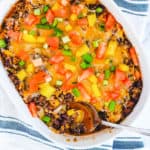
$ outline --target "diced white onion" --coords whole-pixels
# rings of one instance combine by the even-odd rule
[[[32,61],[35,67],[38,67],[43,65],[43,62],[41,58],[36,58],[38,59],[33,59]]]
[[[66,36],[62,37],[62,39],[63,43],[67,43],[70,42],[70,38],[67,36]]]

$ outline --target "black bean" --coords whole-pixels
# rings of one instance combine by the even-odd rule
[[[106,112],[104,111],[99,111],[98,113],[100,118],[103,120],[107,120],[107,116],[108,117]]]
[[[78,124],[80,125],[73,124],[72,126],[71,124],[70,131],[71,134],[79,135],[84,133],[85,131],[84,124]]]
[[[55,119],[52,124],[52,127],[56,129],[57,130],[59,130],[61,128],[61,124],[59,119]]]
[[[66,93],[68,94],[65,94],[64,99],[65,101],[69,101],[69,102],[74,100],[74,96],[70,93]]]
[[[70,0],[70,4],[75,4],[76,5],[81,3],[81,0]]]

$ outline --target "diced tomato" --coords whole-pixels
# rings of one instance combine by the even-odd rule
[[[16,56],[25,61],[26,61],[30,58],[29,57],[28,53],[24,50],[20,50],[16,55]]]
[[[66,82],[62,85],[61,89],[64,91],[68,91],[74,88],[74,85],[70,84],[67,82]]]
[[[104,79],[104,73],[101,73],[98,78],[99,82],[102,82]]]
[[[55,17],[54,16],[53,12],[49,9],[47,13],[46,12],[46,17],[47,21],[51,24],[53,21]]]
[[[71,7],[71,11],[74,15],[75,14],[79,15],[83,8],[83,5],[72,5]]]
[[[33,117],[37,117],[37,110],[36,106],[34,102],[32,102],[28,104],[28,107]]]
[[[35,24],[39,23],[40,20],[37,16],[30,14],[25,18],[25,24],[29,26],[35,25]]]
[[[62,64],[60,62],[59,64],[55,64],[53,65],[57,73],[59,73],[61,75],[65,75],[66,71],[66,70]]]
[[[77,86],[82,95],[85,99],[86,100],[90,100],[91,98],[91,97],[88,93],[88,92],[84,87],[82,83],[78,83],[78,85]]]
[[[135,48],[131,47],[133,48],[130,48],[129,52],[130,51],[131,58],[135,66],[138,66],[139,64],[138,59],[136,53]]]
[[[59,9],[53,11],[55,17],[66,18],[69,16],[69,13],[67,8],[65,7],[63,7]]]
[[[110,14],[109,14],[107,18],[105,26],[106,28],[106,30],[111,30],[114,26],[116,22],[114,17]]]
[[[55,64],[62,63],[60,62],[64,61],[64,56],[61,54],[59,53],[57,54],[52,57],[51,56],[50,63]]]
[[[78,18],[77,23],[79,26],[84,26],[88,24],[87,18],[81,18],[83,19],[79,19]]]
[[[89,68],[85,70],[80,74],[82,75],[79,75],[78,80],[78,82],[80,82],[85,79],[86,79],[91,75],[93,74],[93,69],[91,68]]]
[[[18,42],[22,39],[21,38],[22,34],[20,32],[16,31],[16,32],[12,30],[8,31],[8,36],[12,39]]]
[[[126,78],[126,73],[118,69],[117,69],[115,73],[115,79],[118,81],[124,81]]]
[[[47,44],[54,50],[59,48],[59,38],[57,37],[49,37],[47,40]]]
[[[114,100],[118,98],[120,96],[120,92],[115,90],[116,91],[110,91],[108,94],[110,98],[110,99],[114,99]]]
[[[70,32],[69,36],[70,36],[72,43],[76,45],[81,45],[83,43],[82,38],[77,32]]]
[[[65,77],[66,81],[70,79],[73,75],[72,71],[68,70],[67,70],[65,74]]]
[[[96,58],[98,59],[102,59],[104,56],[106,49],[106,43],[101,43],[97,49],[96,50]]]
[[[131,85],[131,80],[130,82],[129,78],[126,78],[123,82],[126,87],[129,88]]]

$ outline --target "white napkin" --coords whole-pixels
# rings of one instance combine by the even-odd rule
[[[57,148],[60,146],[53,143],[41,135],[38,131],[34,130],[31,123],[29,119],[24,117],[23,112],[21,114],[22,108],[19,109],[14,106],[13,102],[9,100],[9,96],[10,90],[7,94],[2,87],[2,83],[7,85],[7,81],[5,81],[5,76],[1,75],[0,80],[0,136],[0,149],[3,150],[28,150],[28,149],[32,150],[37,149],[35,150],[40,150],[67,149],[65,148]],[[150,14],[148,11],[147,7],[150,2],[149,0],[114,0],[119,6],[119,7],[123,12],[123,14],[130,23],[133,30],[139,39],[144,48],[144,52],[148,61],[150,57],[149,47],[150,49]],[[105,144],[93,149],[94,150],[107,149],[105,150],[116,149],[122,149],[126,147],[120,147],[119,143],[120,144],[126,146],[128,141],[132,141],[138,142],[139,148],[146,150],[150,149],[149,143],[150,139],[141,136],[137,134],[131,133],[125,131],[121,133],[116,138],[109,141]],[[139,127],[150,128],[150,120],[147,119],[147,114],[149,114],[150,103],[143,111],[141,116],[139,116],[138,120],[133,123],[133,125]],[[1,62],[0,64],[0,72],[4,71]],[[0,6],[3,1],[5,0],[0,0]],[[135,149],[132,146],[131,149]],[[127,149],[130,147],[126,148]]]

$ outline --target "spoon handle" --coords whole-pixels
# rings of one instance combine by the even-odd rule
[[[110,127],[121,129],[128,130],[134,132],[139,133],[143,135],[150,136],[150,129],[146,129],[133,127],[125,125],[119,124],[117,124],[109,122],[102,120],[102,125],[104,125]]]

